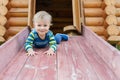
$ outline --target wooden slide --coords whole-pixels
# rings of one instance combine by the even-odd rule
[[[48,56],[42,53],[48,49],[48,48],[35,49],[38,53],[38,55],[34,56],[27,56],[25,51],[24,48],[24,44],[27,37],[29,33],[29,28],[27,27],[16,35],[7,41],[2,45],[0,47],[0,80],[120,80],[120,52],[115,48],[101,38],[93,32],[87,27],[83,25],[81,25],[81,21],[84,20],[79,16],[83,15],[79,9],[80,9],[80,0],[73,0],[74,9],[73,14],[73,19],[74,25],[79,32],[82,31],[82,35],[80,36],[74,36],[70,37],[68,41],[62,42],[58,45],[58,49],[56,55],[52,56]],[[32,15],[31,17],[29,16],[34,14],[34,12],[29,12],[28,18],[29,25],[31,25]],[[35,2],[32,0],[30,0],[30,3]],[[32,8],[30,8],[29,11],[32,11]],[[13,20],[17,20],[12,18],[11,18]],[[101,3],[101,0],[97,0],[100,1]],[[100,5],[95,5],[98,6]]]
[[[29,32],[28,28],[26,28],[8,41],[0,47],[0,80],[47,80],[120,80],[120,56],[120,52],[115,48],[110,45],[105,41],[99,37],[94,33],[91,31],[86,27],[84,27],[83,30],[83,35],[81,36],[76,36],[70,37],[68,41],[66,42],[60,42],[62,43],[58,45],[58,49],[56,55],[52,56],[48,56],[42,53],[47,50],[47,48],[37,49],[35,49],[39,54],[35,56],[31,57],[29,57],[27,56],[23,46],[25,42],[26,37],[28,36]]]

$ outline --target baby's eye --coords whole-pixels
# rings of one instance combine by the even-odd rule
[[[38,26],[40,27],[42,25],[39,24]]]
[[[44,26],[45,27],[47,27],[46,23]]]

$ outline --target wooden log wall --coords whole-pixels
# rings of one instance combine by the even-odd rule
[[[11,38],[11,37],[15,35],[27,26],[28,22],[28,6],[29,0],[23,0],[25,1],[17,0],[9,0],[8,2],[7,9],[8,7],[8,12],[6,16],[7,20],[5,25],[6,29],[6,34],[5,32],[4,38],[7,40]]]
[[[83,4],[84,8],[85,24],[88,27],[94,32],[100,36],[104,39],[111,42],[119,42],[120,40],[120,0],[84,0],[84,6]]]
[[[4,36],[6,32],[5,23],[6,25],[7,20],[6,15],[8,11],[6,4],[7,5],[8,4],[8,0],[0,0],[0,44],[1,44],[6,41],[5,40]]]
[[[86,26],[88,27],[94,32],[100,36],[104,39],[107,40],[107,36],[108,34],[106,32],[106,26],[105,19],[106,13],[104,11],[105,4],[104,4],[103,0],[84,0],[84,6],[83,4],[84,9],[85,23]]]
[[[104,0],[107,6],[106,7],[105,11],[107,15],[106,21],[108,25],[107,29],[108,35],[109,33],[108,41],[113,44],[118,44],[116,43],[120,42],[120,26],[119,28],[120,24],[120,0],[115,0],[111,1],[113,0],[109,1],[109,4],[107,0]]]

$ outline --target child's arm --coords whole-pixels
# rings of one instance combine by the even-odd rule
[[[26,51],[28,56],[32,56],[33,55],[34,56],[36,52],[34,51],[33,50],[33,45],[34,37],[34,33],[32,32],[31,31],[25,43],[25,49]]]
[[[49,37],[50,38],[49,45],[51,49],[55,52],[57,49],[57,44],[54,36],[52,32],[51,33]]]
[[[55,38],[52,32],[50,32],[49,37],[50,42],[49,40],[49,46],[50,46],[49,50],[45,52],[47,55],[54,55],[56,50],[57,50],[57,46]]]

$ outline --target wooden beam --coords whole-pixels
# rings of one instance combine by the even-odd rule
[[[1,67],[0,68],[0,72],[4,70],[2,69],[6,69],[5,68],[15,56],[15,55],[19,54],[18,53],[22,48],[24,44],[29,32],[28,28],[25,29],[20,33],[15,36],[13,36],[15,37],[11,39],[5,43],[0,46],[0,56],[1,54],[0,59],[0,63],[1,61],[0,65]]]
[[[80,7],[81,3],[80,5],[80,0],[72,0],[72,4],[73,12],[73,25],[76,27],[77,31],[81,32],[81,18],[80,13],[81,15],[80,9],[81,11]]]
[[[35,8],[36,0],[29,0],[28,11],[28,26],[30,26],[30,28],[33,28],[33,20],[32,22],[33,18],[33,17],[35,13],[35,10],[36,6]]]

